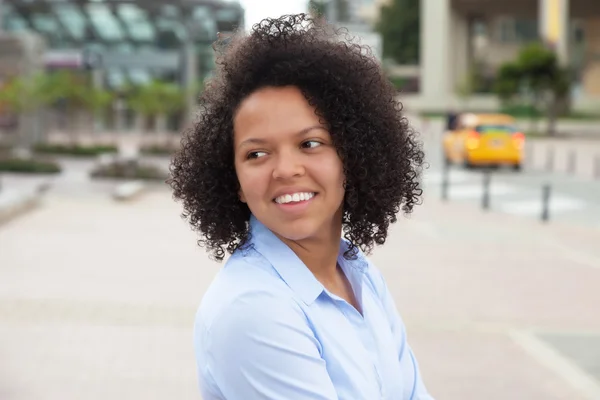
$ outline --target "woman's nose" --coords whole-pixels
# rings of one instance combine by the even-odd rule
[[[300,157],[292,152],[288,152],[284,153],[280,153],[277,157],[274,167],[273,172],[273,178],[278,179],[287,179],[303,175],[305,171],[303,164],[303,162]]]

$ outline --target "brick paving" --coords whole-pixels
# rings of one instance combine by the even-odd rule
[[[64,191],[50,192],[40,208],[0,227],[0,400],[77,399],[199,399],[192,348],[192,324],[196,306],[218,268],[195,243],[195,235],[179,217],[180,209],[166,190],[154,190],[132,203],[116,203],[100,189],[90,196],[70,196]],[[412,217],[400,219],[384,247],[377,249],[371,258],[385,275],[403,317],[428,387],[437,399],[457,400],[470,399],[597,399],[600,386],[593,373],[599,361],[585,352],[569,351],[582,341],[577,337],[600,338],[600,247],[600,231],[554,223],[546,226],[534,221],[481,211],[469,205],[441,202],[428,196]],[[546,338],[561,336],[561,344]]]

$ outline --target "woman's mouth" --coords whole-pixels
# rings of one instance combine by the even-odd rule
[[[296,193],[287,194],[279,196],[274,199],[274,202],[278,204],[290,204],[297,203],[310,200],[317,194],[314,192],[298,192]]]

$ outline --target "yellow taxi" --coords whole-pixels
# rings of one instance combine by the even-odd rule
[[[481,114],[465,113],[457,116],[451,129],[445,132],[443,136],[443,147],[444,159],[447,165],[456,164],[469,168],[477,166],[494,166],[507,165],[517,170],[521,169],[524,159],[525,135],[515,128],[515,121],[512,116],[504,114]]]

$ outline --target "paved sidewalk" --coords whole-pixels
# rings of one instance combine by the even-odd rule
[[[150,193],[134,203],[115,203],[107,196],[68,197],[51,193],[41,208],[0,228],[0,396],[1,400],[76,399],[198,399],[192,348],[191,329],[196,306],[219,266],[207,259],[203,250],[195,246],[195,235],[179,217],[179,209],[166,190]],[[410,341],[418,357],[428,387],[438,400],[493,399],[600,399],[600,320],[598,312],[600,301],[600,232],[555,224],[544,226],[537,222],[499,214],[486,214],[471,206],[454,203],[443,204],[434,198],[428,198],[410,219],[400,219],[384,247],[377,249],[372,259],[384,273],[406,323]]]
[[[480,211],[470,205],[453,203],[443,204],[436,199],[426,199],[424,205],[409,221],[396,226],[389,243],[373,257],[386,276],[408,327],[409,335],[433,393],[441,399],[600,399],[600,320],[598,312],[600,301],[600,231],[553,224],[546,226],[531,220]],[[591,339],[583,357],[570,351],[582,341],[581,337]],[[563,354],[543,340],[564,339]]]

